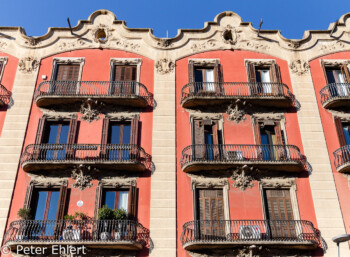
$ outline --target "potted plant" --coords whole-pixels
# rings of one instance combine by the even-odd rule
[[[23,220],[22,227],[21,225],[17,235],[16,239],[19,240],[27,239],[27,230],[28,226],[27,222],[24,221],[26,220],[30,220],[31,218],[31,210],[28,208],[20,208],[17,213],[18,217],[22,219],[20,220]]]
[[[107,240],[109,239],[113,228],[112,227],[110,223],[114,220],[115,220],[115,211],[110,208],[106,206],[102,206],[104,207],[98,209],[98,220],[105,221],[101,223],[100,224],[100,229],[101,233],[100,234],[100,239],[103,240]]]
[[[62,239],[65,240],[80,240],[80,237],[81,233],[80,229],[73,229],[73,224],[76,219],[76,215],[75,215],[68,214],[64,216],[65,224],[67,224],[66,229],[63,229],[62,235]]]
[[[126,210],[122,209],[117,209],[113,212],[115,212],[115,218],[117,221],[117,225],[118,223],[115,233],[115,238],[116,240],[120,240],[124,237],[122,236],[126,236],[126,223],[124,222],[123,221],[127,219],[127,214]]]

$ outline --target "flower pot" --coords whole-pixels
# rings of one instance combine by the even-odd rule
[[[63,240],[69,240],[67,241],[76,240],[81,240],[80,229],[74,229],[66,228],[68,229],[64,229],[62,235]]]

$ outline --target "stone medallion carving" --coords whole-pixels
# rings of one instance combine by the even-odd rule
[[[65,51],[71,49],[79,48],[80,47],[85,46],[87,41],[86,41],[82,39],[78,39],[72,42],[64,42],[60,43],[58,47],[61,51]]]
[[[24,42],[26,45],[31,46],[35,46],[39,44],[40,40],[38,38],[32,37],[27,37]]]
[[[300,76],[301,75],[303,75],[309,72],[310,67],[308,63],[306,61],[299,59],[295,60],[289,66],[293,73],[295,73]]]
[[[161,38],[159,38],[157,44],[158,47],[165,48],[171,47],[173,44],[171,43],[171,39]]]
[[[32,72],[37,70],[39,66],[39,60],[38,60],[33,57],[26,57],[22,59],[19,62],[18,67],[19,65],[19,70],[24,73],[32,73]]]
[[[195,43],[191,46],[191,50],[194,52],[206,50],[212,49],[217,46],[217,41],[213,39],[209,40],[203,43]]]
[[[246,120],[247,111],[246,110],[249,105],[244,101],[239,100],[239,99],[229,105],[226,112],[229,115],[228,120],[233,121],[238,124],[239,123],[242,121]]]
[[[158,73],[163,74],[165,74],[173,72],[175,68],[175,63],[167,58],[162,58],[156,62],[155,67]]]
[[[77,167],[73,169],[72,168],[72,173],[71,178],[75,180],[75,182],[71,185],[75,188],[77,188],[81,190],[81,191],[87,188],[89,188],[93,186],[92,182],[91,184],[91,180],[93,180],[93,178],[92,174],[93,174],[99,171],[95,168],[93,168],[89,165],[84,165],[82,164]]]
[[[99,43],[106,43],[112,35],[112,31],[114,31],[108,26],[103,24],[99,24],[99,25],[92,29],[91,31],[94,42]]]
[[[86,122],[90,123],[93,121],[99,120],[99,115],[101,112],[102,103],[96,100],[93,100],[89,98],[84,102],[83,102],[81,106],[80,111],[83,115],[82,114],[81,120],[88,121]]]
[[[239,38],[240,38],[240,34],[238,33],[242,32],[242,30],[238,30],[234,27],[230,26],[232,25],[227,25],[223,31],[221,35],[223,39],[224,43],[234,45],[237,43]]]
[[[301,46],[301,42],[299,41],[290,41],[292,42],[288,43],[288,45],[290,48],[297,49]]]
[[[140,45],[135,43],[130,42],[125,40],[119,39],[118,38],[115,42],[115,45],[120,48],[126,49],[137,50],[140,48]]]
[[[236,181],[232,184],[233,187],[242,189],[241,190],[241,191],[245,191],[247,188],[251,188],[255,186],[254,185],[253,181],[256,180],[248,173],[252,173],[257,170],[255,168],[245,165],[240,167],[239,167],[235,170],[233,172],[231,179]]]

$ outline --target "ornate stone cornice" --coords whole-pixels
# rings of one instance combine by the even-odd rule
[[[260,181],[261,186],[262,186],[265,188],[289,188],[296,185],[295,179],[293,178],[287,178],[289,179],[283,178],[265,178]]]
[[[191,110],[190,113],[190,119],[206,119],[219,120],[223,118],[223,115],[219,113],[203,113],[199,111],[198,112],[196,111]]]
[[[250,63],[251,64],[258,66],[271,65],[276,63],[277,62],[273,59],[245,59],[245,64],[247,67]]]
[[[100,185],[104,187],[110,187],[117,188],[131,186],[136,186],[136,183],[137,177],[128,177],[124,176],[122,177],[109,177],[101,179],[102,180],[98,182],[98,185]]]
[[[155,67],[158,73],[163,74],[165,74],[173,72],[175,68],[175,63],[171,60],[167,58],[162,58],[156,62]]]
[[[142,59],[140,58],[111,58],[110,61],[111,64],[122,65],[137,65],[142,64]]]
[[[199,176],[191,174],[188,175],[191,177],[191,184],[193,189],[200,187],[207,188],[221,188],[229,184],[227,178],[210,178],[203,176]]]
[[[129,40],[128,40],[119,39],[115,40],[115,46],[118,48],[124,49],[128,49],[136,51],[140,48],[140,45],[137,43],[130,42]]]
[[[37,70],[39,66],[40,61],[38,59],[28,56],[30,57],[25,57],[20,60],[18,66],[19,71],[20,71],[24,73],[28,73],[28,74],[33,72]]]
[[[30,184],[31,184],[38,187],[43,187],[47,188],[54,187],[63,186],[61,185],[67,186],[68,184],[68,180],[66,179],[60,178],[56,178],[44,176],[35,175],[31,175],[31,179]]]
[[[53,110],[45,110],[44,108],[43,113],[43,117],[46,117],[47,119],[62,120],[66,119],[77,118],[77,114],[75,113],[64,112],[60,112]]]
[[[80,38],[78,39],[72,39],[68,41],[61,42],[58,46],[59,50],[64,51],[65,51],[78,48],[87,47],[89,42],[91,41],[84,40]]]
[[[52,59],[54,60],[53,61],[56,65],[57,63],[62,64],[80,64],[85,63],[85,58],[83,57],[56,57]]]
[[[279,121],[285,118],[284,113],[256,113],[252,114],[252,119],[253,119],[257,121],[261,121],[272,120]]]
[[[191,64],[197,65],[200,66],[215,66],[213,65],[218,64],[220,63],[220,59],[190,59],[187,61]]]
[[[139,118],[139,113],[120,112],[116,113],[109,113],[104,116],[112,120],[119,121],[129,121],[133,119],[134,118]]]
[[[333,66],[338,67],[345,64],[345,65],[349,65],[350,64],[350,60],[342,59],[344,60],[336,59],[320,59],[320,61],[323,65],[328,66]]]
[[[308,73],[310,68],[309,64],[305,61],[300,59],[296,59],[298,60],[294,60],[289,66],[292,72],[295,73],[300,76]]]

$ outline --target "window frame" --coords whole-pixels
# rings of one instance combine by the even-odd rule
[[[110,74],[109,81],[113,81],[114,71],[114,66],[136,66],[136,82],[140,82],[141,68],[142,63],[142,59],[140,58],[111,58],[110,61]]]
[[[85,63],[85,58],[83,57],[61,57],[57,58],[53,58],[52,69],[50,80],[55,82],[57,74],[59,65],[70,65],[70,64],[74,65],[78,65],[80,66],[79,70],[78,81],[81,81],[83,69],[83,67]]]
[[[0,69],[0,83],[1,83],[5,68],[6,65],[8,61],[8,57],[4,57],[0,56],[0,63],[2,63],[2,65]]]

